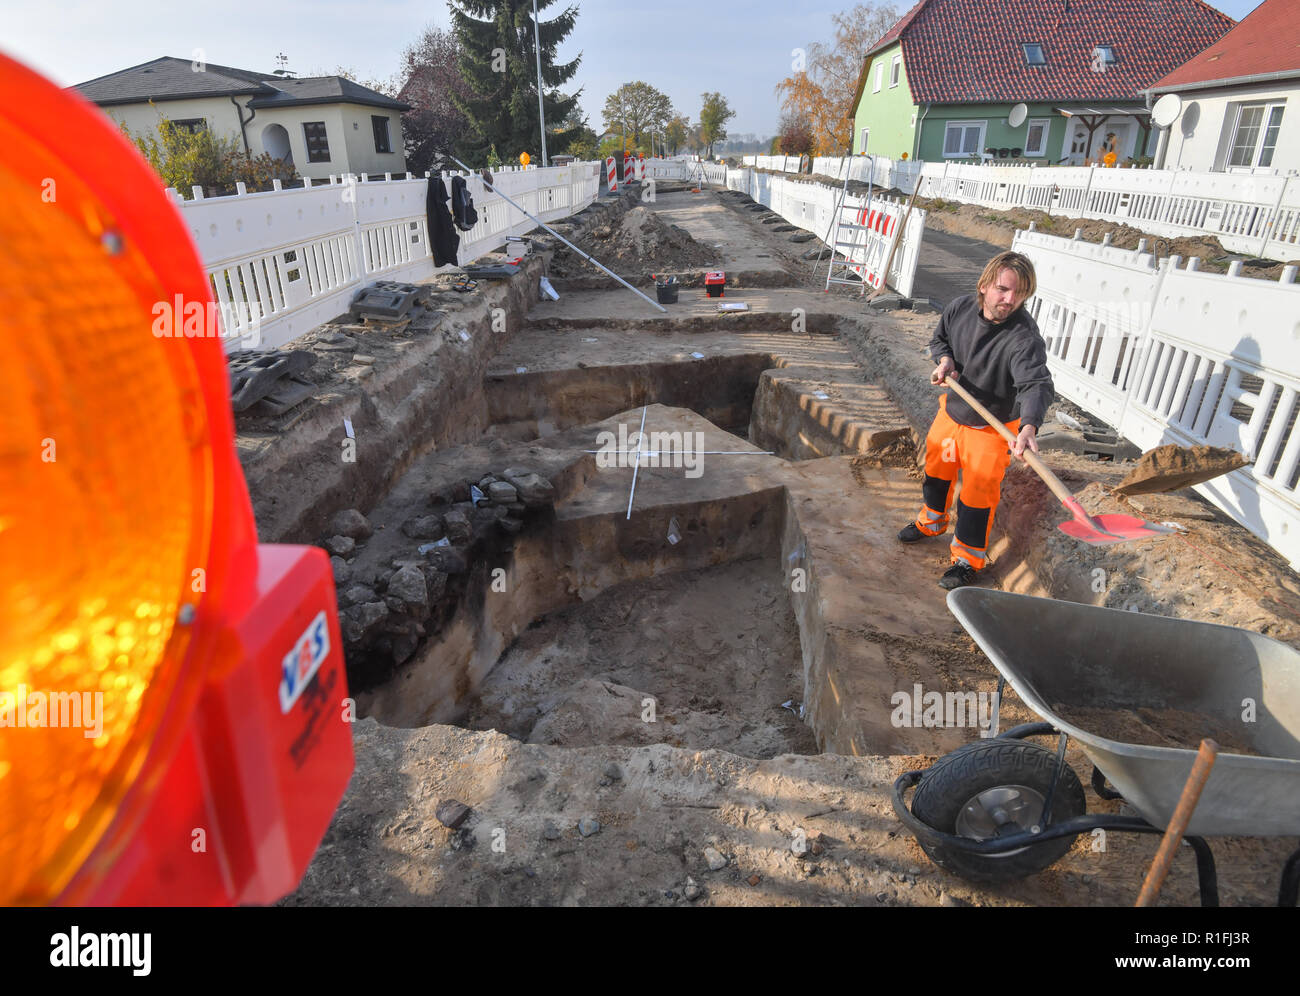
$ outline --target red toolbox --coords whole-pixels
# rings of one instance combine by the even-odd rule
[[[706,273],[705,280],[706,292],[709,297],[719,297],[724,296],[724,289],[726,280],[725,271],[710,271]]]

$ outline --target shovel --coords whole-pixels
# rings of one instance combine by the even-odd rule
[[[1076,539],[1098,545],[1144,539],[1173,532],[1169,528],[1153,524],[1136,517],[1114,513],[1090,516],[1055,474],[1031,451],[1026,449],[1022,457],[1073,516],[1073,520],[1060,524],[1057,528]],[[979,402],[950,376],[945,378],[945,385],[958,394],[1014,447],[1017,438]]]

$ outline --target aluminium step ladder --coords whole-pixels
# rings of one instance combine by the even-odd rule
[[[854,250],[865,250],[868,246],[868,238],[865,233],[871,230],[871,225],[858,223],[859,216],[870,222],[871,214],[874,172],[874,156],[866,155],[869,165],[867,202],[864,208],[848,204],[848,186],[850,170],[846,160],[843,184],[833,214],[831,234],[828,239],[831,254],[826,281],[825,290],[829,291],[831,284],[840,284],[859,287],[861,297],[866,293],[867,282],[865,277],[855,272],[852,267],[864,265],[851,261]],[[850,219],[845,217],[845,211],[852,212]]]

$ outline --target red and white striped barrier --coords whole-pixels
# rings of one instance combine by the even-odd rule
[[[623,177],[622,182],[626,185],[636,180],[636,166],[634,158],[625,155],[623,163]]]
[[[644,157],[639,157],[637,161],[637,176],[638,180],[645,180],[645,175],[646,165]]]
[[[870,287],[879,288],[883,285],[886,276],[878,270],[883,266],[887,253],[888,241],[897,224],[897,217],[881,209],[873,208],[869,213],[865,205],[856,215],[855,224],[867,226],[871,233],[881,236],[879,241],[869,236],[867,251],[867,265],[852,267]]]
[[[617,191],[618,187],[617,172],[615,159],[611,156],[606,159],[607,183],[609,192],[613,193]]]

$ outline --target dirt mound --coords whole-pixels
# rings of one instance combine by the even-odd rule
[[[594,229],[589,237],[577,243],[581,249],[603,264],[616,270],[654,272],[670,272],[719,264],[717,251],[698,242],[683,228],[666,223],[653,211],[642,205],[628,211],[615,223]],[[591,266],[570,251],[556,256],[553,270],[559,276],[578,275]]]
[[[1115,488],[1115,493],[1130,495],[1174,491],[1205,481],[1248,465],[1249,461],[1241,454],[1233,450],[1205,445],[1190,447],[1168,444],[1154,449],[1142,455],[1135,466]]]
[[[913,429],[903,429],[897,431],[883,444],[853,458],[851,462],[851,471],[858,484],[863,487],[873,487],[865,475],[865,470],[891,467],[907,469],[912,477],[919,480],[923,476],[918,466],[918,461],[921,457],[917,435]]]

